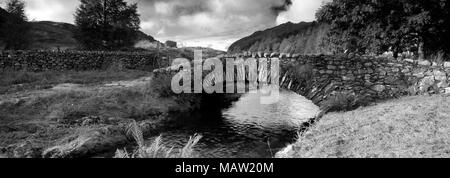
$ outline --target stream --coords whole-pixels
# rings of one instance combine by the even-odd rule
[[[299,128],[301,124],[316,116],[320,112],[319,107],[315,105],[309,100],[291,91],[283,90],[280,93],[280,98],[279,102],[272,104],[261,104],[260,99],[263,95],[259,92],[248,93],[242,96],[228,108],[224,108],[219,112],[210,112],[204,111],[189,115],[185,115],[177,119],[180,123],[162,133],[163,143],[169,147],[182,148],[188,141],[190,137],[197,133],[203,136],[195,148],[201,158],[271,158],[277,152],[296,140]],[[150,143],[155,138],[146,139]]]

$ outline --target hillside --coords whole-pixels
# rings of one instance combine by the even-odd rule
[[[189,51],[194,52],[196,50],[201,50],[202,52],[203,58],[205,58],[216,57],[220,55],[225,54],[225,52],[224,51],[216,50],[211,48],[199,47],[186,47],[182,48],[179,48],[186,51]]]
[[[78,42],[73,38],[73,33],[76,29],[76,26],[71,24],[46,21],[41,21],[39,22],[30,22],[31,26],[31,34],[32,40],[30,48],[33,49],[52,49],[60,47],[62,49],[70,49],[78,47]]]
[[[30,31],[31,40],[30,49],[58,49],[56,48],[65,49],[72,49],[76,48],[80,45],[74,37],[74,33],[76,30],[76,26],[72,24],[59,22],[45,21],[36,21],[34,22],[29,22],[31,30]],[[160,43],[151,36],[141,31],[137,32],[137,38],[136,43],[144,41],[150,43]],[[9,14],[8,12],[1,8],[0,9],[0,25],[8,18]],[[0,39],[0,46],[3,46],[3,43]],[[1,28],[7,28],[5,27],[0,27]]]
[[[31,34],[32,38],[31,49],[55,49],[59,47],[62,49],[71,49],[75,48],[79,46],[78,42],[73,38],[75,29],[76,31],[76,26],[72,24],[66,23],[46,21],[40,21],[36,22],[30,22],[31,26]],[[137,38],[136,43],[142,41],[157,42],[152,36],[148,35],[141,31],[137,32]]]
[[[328,53],[327,47],[322,47],[321,44],[322,40],[328,32],[328,25],[315,22],[301,22],[296,24],[289,22],[270,29],[259,31],[232,44],[229,48],[229,53],[236,53],[244,51],[257,52],[271,52],[290,53],[309,54]]]

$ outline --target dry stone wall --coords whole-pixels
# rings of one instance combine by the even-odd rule
[[[126,69],[130,69],[153,70],[160,67],[169,65],[169,61],[160,60],[156,54],[143,52],[98,52],[76,51],[55,52],[49,51],[5,51],[0,53],[0,69],[21,70],[33,71],[37,72],[42,71],[58,71],[73,70],[77,71],[94,70],[102,70],[113,66]]]

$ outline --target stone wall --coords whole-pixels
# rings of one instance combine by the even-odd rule
[[[35,71],[35,72],[52,70],[50,71],[57,71],[74,70],[78,71],[93,70],[101,70],[106,69],[114,65],[117,67],[128,69],[153,70],[165,66],[169,66],[169,61],[159,60],[156,54],[143,52],[96,52],[74,51],[59,52],[43,51],[5,51],[0,53],[0,69],[19,70]]]
[[[393,98],[405,95],[433,94],[446,93],[450,92],[449,84],[450,70],[450,62],[444,62],[440,64],[427,61],[418,61],[409,59],[397,60],[392,58],[367,56],[350,56],[346,55],[336,56],[325,55],[313,56],[305,56],[293,54],[263,53],[244,53],[241,54],[222,56],[235,58],[239,57],[270,58],[279,58],[281,62],[282,87],[296,92],[312,100],[319,105],[329,97],[334,94],[341,92],[350,93],[365,100],[373,100]],[[306,79],[302,79],[306,76],[298,76],[309,72]]]

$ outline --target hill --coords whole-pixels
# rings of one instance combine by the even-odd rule
[[[36,22],[30,22],[31,26],[31,30],[32,42],[30,48],[33,49],[55,49],[59,47],[61,49],[72,49],[76,48],[80,45],[74,37],[74,33],[76,30],[76,26],[72,24],[59,22],[43,21]],[[136,43],[141,41],[158,42],[152,36],[148,35],[141,31],[137,31],[137,38]]]
[[[232,44],[229,48],[229,53],[237,53],[245,51],[256,52],[270,52],[291,53],[308,54],[329,53],[330,51],[326,45],[322,46],[322,40],[328,32],[329,26],[325,24],[321,24],[316,22],[301,22],[296,24],[289,22],[263,31],[259,31]]]
[[[199,47],[182,47],[184,48],[179,48],[186,51],[189,51],[194,52],[196,50],[201,50],[204,59],[212,57],[216,57],[226,53],[225,51],[216,50],[211,48]]]
[[[37,49],[41,50],[48,49],[53,49],[53,50],[58,48],[63,49],[74,49],[80,46],[76,39],[74,37],[74,33],[76,30],[76,26],[72,24],[59,22],[45,21],[34,21],[29,23],[31,28],[30,33],[31,38],[30,49]],[[137,36],[136,43],[141,42],[154,43],[158,43],[162,44],[153,38],[152,36],[148,35],[141,31],[137,31]],[[8,12],[1,8],[0,9],[0,24],[3,24],[6,20],[10,16]],[[0,46],[4,46],[2,40],[0,40]],[[4,27],[0,26],[0,28],[8,28]]]
[[[72,49],[78,47],[78,42],[73,38],[73,33],[76,29],[76,26],[71,24],[46,21],[41,21],[39,22],[30,22],[31,26],[31,34],[32,40],[30,48],[33,49],[51,49],[60,47],[62,49]]]

